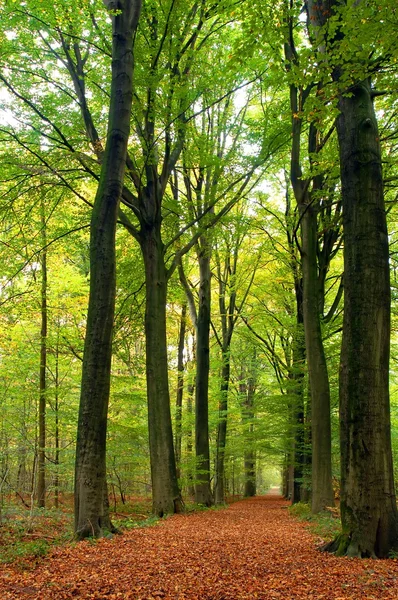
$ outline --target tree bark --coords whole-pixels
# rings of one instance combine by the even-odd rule
[[[297,503],[302,501],[302,494],[304,473],[305,455],[304,426],[304,368],[306,356],[302,317],[301,309],[297,317],[296,330],[294,334],[293,347],[293,375],[292,379],[294,387],[293,394],[293,416],[294,438],[294,466],[292,503]]]
[[[55,455],[54,464],[55,468],[54,485],[54,505],[57,510],[59,507],[59,497],[60,479],[59,475],[60,455],[60,440],[59,417],[59,386],[60,382],[59,375],[59,327],[58,325],[57,339],[55,351],[55,372],[54,376],[55,396],[54,402],[55,424]]]
[[[42,201],[42,230],[43,250],[41,256],[41,322],[40,345],[39,403],[38,420],[39,429],[38,438],[38,458],[37,503],[39,507],[44,508],[46,496],[45,465],[46,429],[46,380],[47,358],[47,335],[48,323],[47,300],[47,260],[46,237],[46,225],[44,211],[44,201]]]
[[[339,102],[340,114],[337,121],[340,156],[343,208],[344,242],[344,315],[340,375],[341,494],[341,510],[343,533],[337,550],[340,555],[386,557],[391,549],[398,547],[398,522],[391,449],[389,390],[390,305],[389,257],[386,218],[384,206],[381,155],[377,123],[371,95],[370,80],[359,82],[351,91],[350,97],[341,96]]]
[[[225,484],[225,455],[227,431],[228,396],[230,376],[230,366],[229,347],[223,354],[223,363],[222,368],[219,410],[219,417],[217,430],[216,453],[214,497],[215,504],[220,504],[224,503],[225,499],[224,482]]]
[[[390,550],[398,548],[398,520],[392,463],[389,388],[390,318],[390,286],[388,236],[384,204],[381,153],[377,122],[373,104],[370,78],[350,84],[349,95],[341,90],[338,103],[339,115],[336,122],[339,144],[344,236],[344,309],[343,332],[340,366],[340,426],[342,534],[325,548],[343,555],[365,557],[387,557]],[[328,19],[345,6],[335,0],[325,0],[320,3],[307,0],[307,11],[318,46],[322,46],[322,53],[333,52],[344,38],[344,15],[338,25],[330,49],[321,38],[322,28]],[[337,64],[331,75],[339,86],[345,69]]]
[[[335,503],[332,486],[330,403],[330,389],[322,336],[319,308],[321,304],[318,276],[317,249],[317,201],[309,189],[312,182],[312,193],[317,185],[317,177],[303,178],[301,163],[301,153],[302,119],[301,115],[312,87],[300,88],[295,84],[290,84],[290,105],[292,116],[292,137],[290,171],[291,182],[300,215],[302,275],[303,285],[303,314],[306,354],[310,382],[312,406],[312,512],[316,513]],[[287,71],[291,71],[293,67],[298,65],[298,55],[295,47],[292,17],[288,16],[288,36],[285,42],[285,54],[287,61]],[[311,123],[308,136],[308,148],[310,157],[318,151],[316,129]]]
[[[186,324],[187,304],[184,303],[181,310],[180,326],[178,344],[177,371],[177,389],[176,404],[175,427],[175,454],[177,477],[180,478],[180,468],[182,444],[182,408],[184,384],[184,352],[185,340]]]
[[[254,406],[256,383],[256,378],[252,373],[248,379],[246,396],[244,402],[244,418],[248,427],[246,431],[246,438],[244,454],[244,468],[245,474],[244,497],[254,497],[256,494],[256,454],[253,446],[254,442],[254,421],[255,415]]]
[[[210,507],[213,502],[210,485],[210,458],[209,443],[208,410],[209,358],[209,349],[211,302],[210,248],[204,239],[199,252],[199,270],[200,274],[199,297],[196,331],[196,353],[197,365],[195,391],[195,445],[197,464],[195,495],[196,502]]]
[[[148,225],[142,238],[141,247],[144,259],[146,282],[146,303],[145,322],[146,344],[146,367],[148,410],[149,438],[151,465],[153,512],[159,516],[171,513],[180,512],[182,508],[182,502],[178,486],[176,468],[170,407],[170,398],[168,380],[168,360],[167,353],[166,320],[167,277],[164,259],[164,246],[161,239],[160,220],[151,227]]]
[[[133,38],[138,22],[141,5],[141,0],[117,0],[112,7],[118,10],[112,15],[113,29],[111,97],[107,140],[98,189],[95,198],[90,230],[90,291],[84,352],[76,453],[75,482],[75,535],[79,539],[91,536],[102,536],[104,524],[108,526],[109,517],[104,500],[106,485],[106,437],[108,405],[109,401],[113,327],[116,285],[115,264],[115,237],[120,198],[122,193],[130,125],[134,63],[133,58]]]
[[[319,295],[317,257],[317,216],[314,206],[309,203],[300,206],[302,213],[301,225],[302,239],[303,298],[303,311],[306,352],[310,384],[312,405],[311,420],[312,458],[312,493],[311,506],[313,514],[322,511],[325,507],[334,505],[334,495],[332,485],[331,445],[330,400],[330,391],[328,373],[324,350],[319,311]]]

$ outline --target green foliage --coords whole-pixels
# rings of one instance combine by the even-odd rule
[[[0,528],[1,537],[0,548],[0,563],[12,563],[16,566],[25,569],[34,567],[38,559],[46,555],[52,547],[62,544],[72,539],[72,526],[70,516],[63,511],[36,509],[32,512],[18,506],[13,503],[8,503],[7,508],[2,510]]]
[[[329,541],[337,537],[341,532],[341,526],[338,512],[334,510],[327,510],[317,514],[312,514],[310,505],[303,503],[297,503],[289,507],[289,514],[293,517],[301,521],[308,523],[309,529],[312,533],[319,537],[324,541]]]

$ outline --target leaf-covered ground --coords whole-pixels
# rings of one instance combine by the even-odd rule
[[[206,511],[190,515],[176,515],[161,522],[154,527],[135,529],[123,535],[93,543],[87,542],[56,549],[33,570],[22,572],[5,567],[0,572],[0,600],[18,599],[55,600],[73,599],[196,600],[310,599],[379,600],[398,599],[398,559],[380,561],[339,558],[319,552],[316,547],[316,540],[304,524],[290,517],[284,501],[274,496],[268,496],[237,502],[226,509]]]

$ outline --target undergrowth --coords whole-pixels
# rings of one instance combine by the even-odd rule
[[[51,548],[72,539],[72,520],[70,514],[61,510],[49,509],[35,509],[33,513],[22,508],[13,506],[2,512],[2,518],[0,524],[0,564],[10,564],[23,569],[33,568],[41,557],[45,556]]]
[[[340,517],[338,509],[332,508],[326,510],[320,513],[312,514],[310,506],[305,503],[298,503],[289,507],[289,514],[293,517],[301,521],[308,523],[308,527],[311,532],[320,538],[319,542],[322,543],[330,541],[336,537],[341,531]]]
[[[34,509],[33,513],[24,507],[10,504],[1,511],[0,526],[0,564],[11,564],[15,567],[25,570],[34,568],[39,560],[44,556],[54,547],[73,541],[73,503],[67,499],[61,509]],[[152,527],[163,520],[152,514],[152,504],[150,498],[127,498],[124,503],[114,502],[110,514],[113,525],[121,532],[140,527]],[[226,507],[226,505],[217,505],[209,508],[189,501],[185,503],[185,513],[192,513],[207,510],[218,510]]]

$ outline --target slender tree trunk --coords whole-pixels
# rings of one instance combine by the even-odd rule
[[[301,308],[296,318],[297,320],[293,351],[293,362],[292,366],[293,372],[294,397],[293,406],[294,432],[294,474],[292,503],[297,503],[302,501],[302,494],[304,471],[305,456],[304,425],[304,368],[306,356],[303,326]]]
[[[46,385],[47,353],[47,332],[48,324],[47,301],[47,251],[45,247],[46,243],[46,233],[45,228],[46,226],[43,205],[42,223],[44,248],[41,257],[41,331],[40,346],[40,366],[39,389],[39,416],[38,447],[38,458],[37,499],[38,507],[45,507],[46,493],[45,468],[46,427]]]
[[[324,351],[319,311],[319,294],[317,266],[317,216],[313,205],[301,203],[300,208],[302,212],[301,224],[302,238],[303,301],[303,309],[306,352],[310,383],[312,404],[311,422],[312,440],[312,513],[322,511],[325,507],[334,505],[334,495],[332,485],[331,445],[330,400],[330,391],[328,373]]]
[[[188,384],[187,391],[187,415],[190,423],[193,417],[193,399],[195,390],[195,386],[191,383],[192,384]],[[189,463],[192,464],[193,450],[193,441],[192,428],[190,424],[187,435],[187,455]],[[194,497],[195,493],[194,478],[191,469],[188,475],[188,495],[192,498]]]
[[[249,377],[247,388],[247,393],[244,402],[244,419],[248,426],[245,437],[246,437],[244,455],[244,468],[245,474],[244,497],[254,497],[256,494],[256,454],[253,446],[254,442],[254,423],[255,413],[254,406],[256,382],[255,378],[253,375]]]
[[[311,498],[311,478],[312,454],[311,431],[311,399],[310,388],[308,388],[305,405],[304,428],[304,453],[303,476],[303,487],[301,491],[301,502],[310,502]]]
[[[54,405],[55,419],[55,461],[54,459],[55,467],[54,492],[54,502],[55,508],[59,508],[59,475],[60,453],[60,443],[59,420],[59,338],[58,336],[55,352],[55,379],[54,383],[55,387],[55,401]]]
[[[140,0],[118,0],[115,4],[116,14],[112,15],[113,31],[111,97],[107,140],[98,188],[92,214],[90,234],[90,291],[84,352],[76,453],[75,488],[75,534],[78,539],[102,535],[104,525],[108,527],[109,516],[104,501],[106,486],[106,438],[108,405],[109,401],[113,327],[116,285],[115,244],[116,225],[123,184],[130,124],[133,76],[133,37],[137,26],[141,4]]]
[[[219,416],[217,432],[216,449],[215,482],[214,495],[215,493],[215,503],[220,504],[224,503],[225,499],[224,482],[225,484],[225,455],[227,431],[228,397],[230,374],[230,365],[229,348],[223,352],[223,360],[221,382],[219,410]]]
[[[184,351],[185,341],[186,323],[187,305],[185,302],[182,307],[181,314],[178,347],[177,370],[178,374],[177,379],[176,414],[175,419],[175,452],[177,475],[178,479],[180,476],[181,451],[182,447],[182,408],[184,384]]]
[[[343,533],[337,549],[339,554],[386,557],[391,549],[398,547],[398,522],[391,449],[389,390],[390,302],[389,257],[386,218],[384,206],[381,158],[378,129],[371,94],[370,80],[365,80],[351,89],[350,97],[340,97],[337,127],[340,151],[343,209],[344,241],[344,314],[340,377],[341,494],[341,510]]]
[[[330,397],[329,382],[323,344],[319,310],[320,306],[317,255],[317,223],[316,202],[309,190],[311,182],[313,193],[317,183],[317,178],[304,179],[301,166],[302,120],[301,114],[312,87],[300,88],[292,83],[290,87],[290,105],[292,116],[292,136],[290,170],[290,177],[295,197],[300,214],[302,245],[301,251],[303,290],[303,313],[306,353],[312,398],[312,485],[312,512],[316,513],[335,503],[332,485],[331,450]],[[298,55],[295,47],[292,16],[287,17],[288,35],[285,44],[285,54],[287,61],[287,69],[290,73],[294,66],[298,66]],[[317,144],[316,127],[311,123],[308,135],[308,145],[310,156],[318,151]]]
[[[164,247],[161,240],[160,222],[151,228],[147,228],[141,244],[145,267],[146,281],[146,305],[145,322],[146,344],[146,365],[148,408],[149,440],[150,447],[153,509],[154,513],[160,516],[182,511],[182,502],[178,485],[173,440],[168,379],[168,367],[166,325],[166,311],[167,279],[164,258]]]
[[[210,485],[210,461],[208,415],[209,360],[210,317],[211,313],[210,301],[211,297],[210,248],[205,241],[199,255],[199,266],[200,276],[199,299],[196,332],[196,356],[197,360],[195,408],[195,443],[197,466],[195,493],[196,502],[208,506],[213,503]]]

